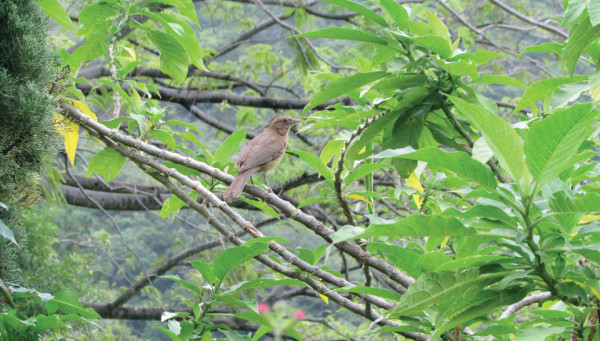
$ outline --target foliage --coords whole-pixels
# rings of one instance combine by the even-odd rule
[[[33,191],[31,178],[43,169],[49,155],[55,151],[56,135],[52,115],[54,108],[54,101],[48,92],[56,81],[55,59],[54,52],[45,45],[46,31],[45,18],[40,8],[34,1],[19,0],[17,1],[4,1],[0,7],[0,44],[3,48],[0,54],[0,130],[0,201],[9,202],[26,199],[27,191]],[[23,189],[26,185],[30,189]]]
[[[421,339],[592,339],[599,334],[598,309],[598,73],[587,72],[597,68],[599,46],[596,2],[565,1],[565,17],[554,23],[527,21],[565,40],[527,47],[518,61],[482,29],[471,25],[458,13],[473,11],[466,3],[455,1],[458,11],[441,1],[436,11],[429,3],[402,5],[392,0],[358,2],[329,0],[317,10],[311,6],[289,9],[277,18],[261,0],[252,6],[223,2],[201,9],[218,13],[214,18],[222,25],[245,17],[244,27],[278,25],[288,33],[290,49],[278,54],[276,48],[259,42],[232,59],[214,61],[253,35],[243,35],[222,49],[213,49],[215,37],[198,33],[200,22],[192,1],[90,2],[79,11],[77,24],[53,1],[40,2],[56,22],[85,40],[61,54],[63,64],[80,76],[77,86],[69,89],[72,98],[61,102],[62,114],[73,128],[64,141],[80,139],[75,135],[81,126],[89,136],[94,155],[84,167],[71,159],[71,172],[87,175],[88,179],[71,177],[77,188],[91,195],[100,187],[113,198],[132,194],[151,196],[161,217],[188,218],[190,210],[202,215],[201,226],[185,221],[207,236],[209,227],[233,243],[218,254],[196,255],[224,242],[216,239],[182,249],[193,239],[168,230],[143,232],[165,254],[167,234],[177,252],[158,259],[153,268],[146,269],[148,252],[127,242],[129,233],[105,210],[110,200],[86,200],[88,207],[102,208],[122,245],[120,260],[128,266],[115,266],[126,280],[112,280],[113,285],[128,285],[105,305],[104,318],[126,313],[124,302],[143,299],[161,302],[161,294],[182,295],[172,302],[185,304],[185,308],[162,308],[162,330],[170,339],[251,338],[234,331],[234,317],[248,321],[254,340],[271,331],[276,338],[284,333],[297,339],[312,334],[294,320],[276,319],[266,313],[256,302],[306,294],[325,306],[342,307],[348,315],[324,322],[329,336]],[[251,129],[235,129],[266,117],[265,109],[288,110],[305,121],[290,153],[289,165],[278,177],[283,181],[300,174],[301,184],[318,183],[312,189],[281,186],[273,196],[258,186],[246,186],[246,194],[254,196],[226,203],[215,194],[223,193],[234,163],[229,159],[240,150],[244,136],[251,137]],[[318,17],[321,10],[346,16],[346,23],[309,22],[312,31],[304,33],[283,21],[287,16],[296,15],[296,27],[305,28],[307,12]],[[494,0],[483,6],[477,19],[487,22],[502,21],[497,12],[514,14],[514,8]],[[176,265],[189,258],[191,267],[166,276],[180,287],[157,281],[151,289],[141,289]],[[566,75],[555,75],[547,69],[558,63],[528,56],[534,52],[558,55]],[[185,120],[187,113],[230,135],[224,138]],[[503,64],[528,63],[547,73],[543,77],[517,66],[512,74],[504,71]],[[140,174],[130,171],[128,157],[143,173],[151,177],[153,186],[138,186]],[[302,235],[292,238],[268,237],[294,226]],[[268,24],[246,22],[254,10],[264,14]],[[98,238],[110,253],[114,244],[108,241],[110,233],[97,231]],[[277,223],[281,230],[258,231],[259,224]],[[235,112],[242,124],[214,117]],[[523,312],[527,319],[514,319],[515,311],[539,301]],[[64,144],[68,156],[75,155],[77,143]],[[300,91],[309,100],[286,99]],[[126,201],[117,201],[114,209],[123,209]],[[547,10],[545,2],[532,9]],[[465,25],[455,31],[449,23]],[[126,273],[138,271],[134,281]],[[515,41],[515,35],[497,36]]]

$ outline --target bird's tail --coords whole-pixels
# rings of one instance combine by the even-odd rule
[[[242,171],[238,173],[238,174],[227,190],[223,196],[223,200],[225,201],[231,198],[239,196],[241,193],[243,188],[252,174],[254,172],[248,171]]]

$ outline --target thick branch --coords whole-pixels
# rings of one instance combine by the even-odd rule
[[[289,99],[243,95],[231,93],[211,91],[204,91],[174,88],[160,87],[156,87],[161,99],[165,101],[170,101],[188,107],[197,103],[221,103],[225,102],[232,105],[286,110],[291,109],[301,110],[310,102],[306,99]],[[339,102],[346,104],[350,104],[350,99],[346,97],[329,101],[315,108],[315,110],[321,110],[329,106]],[[92,85],[81,83],[76,87],[87,95],[92,91]],[[128,83],[122,85],[123,90],[128,91],[132,90]],[[113,90],[105,86],[101,86],[105,90],[109,92]],[[140,95],[145,95],[141,90],[137,90]]]

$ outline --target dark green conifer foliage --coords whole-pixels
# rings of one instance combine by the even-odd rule
[[[9,206],[9,210],[0,209],[0,218],[13,232],[19,243],[24,242],[24,232],[19,226],[16,211],[23,202],[31,202],[33,187],[37,174],[41,172],[49,156],[55,149],[58,141],[53,122],[54,101],[49,91],[56,76],[56,59],[54,54],[46,45],[46,18],[38,5],[32,0],[2,0],[0,4],[0,201]],[[17,247],[6,239],[0,237],[0,278],[9,282],[18,281],[19,275],[17,260]]]
[[[39,6],[33,0],[9,0],[0,2],[0,200],[8,204],[14,199],[15,191],[22,189],[24,185],[31,182],[31,178],[41,171],[45,160],[55,147],[57,139],[52,119],[54,104],[49,92],[56,73],[55,55],[46,45],[46,19]]]

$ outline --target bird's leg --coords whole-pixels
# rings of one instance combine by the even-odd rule
[[[255,185],[253,181],[252,175],[251,177],[250,175],[250,180],[252,185]]]
[[[272,193],[273,193],[272,187],[271,186],[268,180],[268,176],[267,175],[268,171],[264,171],[266,172],[263,172],[264,179],[269,191]]]

